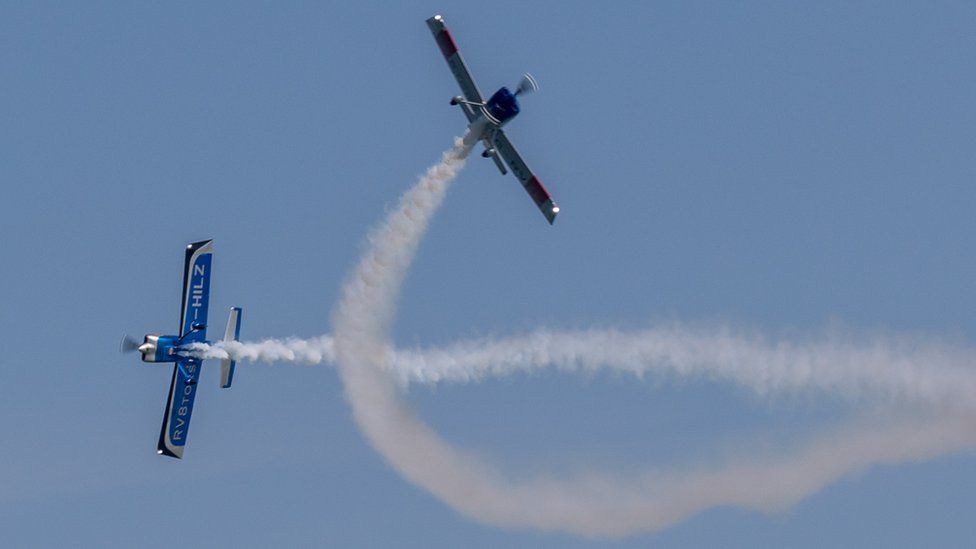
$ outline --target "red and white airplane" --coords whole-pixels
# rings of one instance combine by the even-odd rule
[[[470,146],[479,140],[485,143],[485,149],[481,156],[492,159],[503,175],[507,173],[506,165],[518,179],[551,225],[560,210],[549,193],[523,160],[501,129],[520,112],[517,95],[534,91],[539,88],[531,75],[525,74],[514,93],[504,86],[485,101],[470,74],[454,40],[446,27],[442,16],[436,15],[426,21],[463,94],[452,98],[450,103],[461,107],[469,122],[465,143]]]

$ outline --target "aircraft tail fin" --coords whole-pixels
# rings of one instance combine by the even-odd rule
[[[231,307],[229,316],[223,341],[239,341],[241,324],[241,317],[242,309],[238,307]],[[236,364],[235,360],[229,358],[220,360],[221,377],[220,388],[230,388],[232,383]]]

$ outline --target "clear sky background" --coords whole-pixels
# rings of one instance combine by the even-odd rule
[[[244,307],[244,339],[325,334],[342,281],[360,253],[365,232],[463,130],[463,116],[447,102],[458,90],[423,21],[442,12],[483,91],[514,84],[528,70],[542,85],[507,132],[563,208],[550,228],[515,181],[475,155],[461,174],[431,228],[404,289],[394,337],[402,345],[442,344],[476,335],[516,335],[536,327],[641,329],[662,320],[737,326],[773,335],[816,334],[838,324],[853,332],[924,333],[971,345],[976,337],[976,216],[976,105],[976,10],[971,3],[594,3],[458,2],[454,3],[76,4],[5,3],[0,9],[0,308],[3,439],[0,455],[0,546],[286,546],[385,547],[757,547],[964,547],[976,537],[976,458],[966,453],[915,464],[879,467],[835,484],[785,512],[769,516],[736,509],[712,509],[665,531],[611,542],[485,526],[461,516],[390,470],[355,430],[336,372],[328,366],[239,365],[233,390],[218,390],[216,371],[204,371],[184,461],[159,458],[154,451],[171,370],[116,353],[120,334],[170,333],[178,322],[183,246],[192,240],[215,238],[214,337],[231,305]],[[704,460],[729,444],[788,443],[828,422],[834,408],[814,399],[766,401],[720,384],[544,374],[469,385],[411,389],[409,401],[444,437],[512,470],[631,469]]]

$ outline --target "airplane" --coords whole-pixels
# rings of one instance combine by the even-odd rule
[[[465,144],[471,146],[481,140],[484,144],[483,157],[492,159],[502,175],[507,173],[506,164],[526,190],[551,225],[560,210],[549,193],[521,157],[501,128],[513,119],[520,111],[518,96],[538,89],[536,82],[529,74],[525,74],[513,94],[506,86],[501,88],[485,101],[471,75],[453,38],[447,28],[441,14],[425,20],[463,94],[452,98],[449,104],[460,106],[469,122],[468,131],[465,137]]]
[[[139,351],[144,363],[175,363],[161,430],[157,446],[157,454],[182,459],[198,381],[203,360],[190,355],[185,348],[192,343],[209,343],[206,339],[211,271],[213,251],[212,239],[189,244],[186,249],[185,256],[181,314],[178,335],[146,335],[141,344],[128,336],[123,336],[121,347],[122,352]],[[223,341],[239,341],[242,308],[231,307]],[[232,383],[236,364],[234,360],[224,359],[220,361],[221,371],[220,387],[229,388]]]

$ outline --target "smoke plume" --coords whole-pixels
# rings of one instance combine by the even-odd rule
[[[389,335],[399,290],[430,220],[443,201],[446,190],[463,165],[469,150],[459,138],[438,164],[430,168],[369,235],[362,257],[343,287],[341,302],[333,313],[333,337],[199,345],[190,351],[199,356],[270,362],[286,361],[336,364],[356,421],[367,440],[402,476],[472,519],[504,527],[524,527],[596,537],[616,537],[665,528],[711,507],[731,505],[762,511],[782,510],[839,479],[878,465],[926,459],[975,447],[976,383],[972,350],[931,339],[880,336],[856,341],[835,334],[805,342],[775,341],[726,329],[704,330],[675,325],[627,333],[614,330],[564,332],[540,330],[526,336],[465,341],[437,349],[395,350]],[[713,468],[650,470],[629,477],[597,472],[569,478],[508,476],[472,453],[449,444],[410,411],[401,398],[406,384],[463,383],[546,368],[573,373],[609,370],[643,376],[693,377],[736,384],[763,395],[815,392],[838,395],[864,405],[845,425],[814,437],[787,452],[739,457]]]

